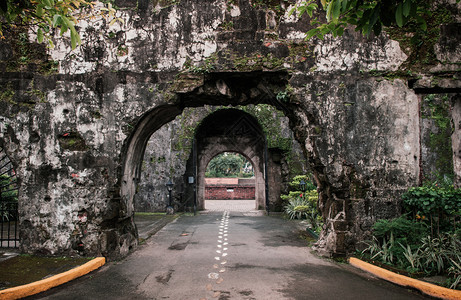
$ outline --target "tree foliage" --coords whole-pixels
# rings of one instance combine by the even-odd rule
[[[92,19],[100,16],[110,21],[110,25],[117,21],[122,22],[124,21],[115,17],[115,10],[109,2],[106,6],[97,5],[97,3],[83,0],[2,0],[0,6],[0,37],[3,37],[4,30],[10,27],[23,27],[36,33],[38,42],[47,41],[52,48],[53,44],[51,38],[54,34],[55,30],[62,36],[65,32],[70,32],[71,43],[72,49],[81,44],[80,36],[75,27],[80,20],[88,19]]]
[[[243,176],[243,174],[253,175],[252,167],[250,172],[245,172],[245,168],[249,163],[242,155],[235,153],[231,153],[225,152],[218,155],[212,159],[209,163],[207,167],[206,176],[209,177],[249,177],[247,176]]]
[[[317,11],[319,7],[315,0],[310,0],[302,2],[291,10],[290,15],[297,11],[299,16],[307,13],[311,18],[311,22],[315,27],[307,32],[306,40],[314,36],[321,38],[326,34],[332,34],[334,37],[342,35],[346,27],[350,25],[354,26],[357,31],[361,31],[365,35],[372,33],[379,35],[383,27],[407,27],[409,31],[415,32],[427,30],[426,18],[431,14],[431,1],[419,0],[321,0],[321,6],[326,14],[326,21],[320,20]]]

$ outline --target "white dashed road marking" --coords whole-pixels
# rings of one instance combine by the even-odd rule
[[[209,279],[215,281],[216,285],[221,283],[225,280],[219,275],[226,272],[226,268],[223,266],[228,262],[225,260],[221,261],[221,259],[228,256],[227,247],[223,247],[228,245],[228,238],[229,216],[229,212],[225,211],[222,216],[218,231],[217,250],[214,251],[221,256],[216,256],[213,258],[217,261],[220,261],[221,269],[220,267],[219,273],[213,272],[209,273],[208,276]],[[206,284],[207,298],[200,298],[203,299],[209,299],[209,297],[217,298],[217,292],[219,297],[220,292],[213,290],[213,285],[210,283]],[[214,269],[218,269],[219,267],[216,263],[213,266]]]

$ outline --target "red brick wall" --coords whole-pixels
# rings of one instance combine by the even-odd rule
[[[255,199],[255,187],[253,186],[224,185],[215,185],[211,186],[205,186],[205,199],[214,200],[246,200]]]

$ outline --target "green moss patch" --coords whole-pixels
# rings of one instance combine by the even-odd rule
[[[434,45],[439,41],[441,30],[441,25],[451,23],[453,20],[453,16],[449,9],[442,6],[440,6],[433,10],[428,9],[427,13],[424,17],[427,24],[427,31],[423,31],[410,25],[410,28],[401,28],[397,27],[391,28],[386,28],[386,32],[388,32],[391,39],[398,41],[403,51],[409,56],[405,64],[406,68],[416,71],[423,70],[429,66],[437,62],[434,50]]]
[[[57,61],[51,60],[49,55],[44,55],[46,52],[46,48],[45,44],[39,44],[31,41],[30,43],[28,33],[24,31],[24,28],[10,28],[4,30],[5,39],[5,43],[0,46],[9,48],[8,54],[4,61],[0,61],[0,67],[7,72],[16,72],[31,71],[40,73],[46,75],[57,73],[59,64]]]

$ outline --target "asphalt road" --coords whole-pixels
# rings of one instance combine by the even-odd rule
[[[263,216],[245,216],[241,213],[217,213],[208,215],[184,216],[169,224],[152,237],[134,253],[122,261],[110,263],[93,273],[29,299],[221,299],[393,299],[428,299],[420,294],[375,278],[346,264],[340,264],[316,257],[305,244],[294,224],[279,217]]]

